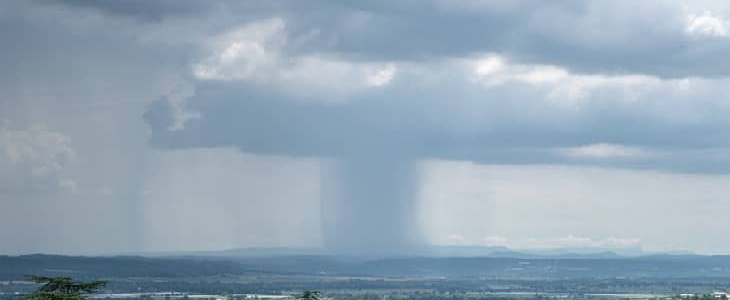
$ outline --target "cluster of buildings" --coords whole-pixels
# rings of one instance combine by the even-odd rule
[[[288,295],[275,295],[253,294],[242,294],[220,295],[196,294],[191,294],[176,292],[155,292],[153,293],[124,293],[102,294],[95,294],[91,296],[91,298],[98,299],[140,299],[163,300],[175,300],[179,299],[202,300],[233,300],[250,299],[271,300],[275,300],[289,298],[293,298]]]

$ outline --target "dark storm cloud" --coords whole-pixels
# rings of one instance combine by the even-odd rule
[[[193,0],[156,0],[152,1],[138,0],[105,0],[95,1],[73,0],[35,0],[46,3],[67,5],[79,8],[84,8],[96,10],[110,14],[136,18],[141,20],[158,21],[163,19],[168,16],[200,14],[215,6],[220,1],[214,0],[207,1]]]
[[[661,77],[711,76],[728,76],[729,65],[721,57],[730,51],[730,41],[725,38],[696,39],[685,34],[687,15],[676,2],[596,1],[521,1],[513,2],[503,1],[405,2],[390,5],[386,2],[328,7],[319,14],[315,13],[293,18],[296,27],[316,29],[320,37],[300,47],[310,51],[330,51],[355,58],[383,60],[418,60],[470,55],[483,52],[498,52],[522,62],[559,65],[580,73],[627,73],[655,75]]]
[[[161,147],[180,148],[234,146],[251,153],[322,157],[347,157],[364,153],[385,153],[400,157],[433,158],[476,161],[486,163],[569,163],[661,169],[688,172],[730,172],[730,160],[721,150],[698,155],[700,149],[722,149],[730,147],[730,139],[725,133],[728,121],[713,120],[713,114],[704,112],[709,120],[694,124],[664,118],[660,112],[650,110],[640,111],[629,106],[607,103],[589,105],[576,115],[563,112],[537,102],[526,102],[519,97],[541,97],[537,94],[514,93],[520,86],[505,87],[502,91],[463,93],[468,87],[424,87],[415,92],[393,92],[367,95],[347,103],[318,103],[291,101],[281,94],[242,84],[210,83],[199,85],[197,95],[188,101],[188,109],[201,113],[202,118],[187,122],[183,131],[165,131],[174,121],[168,99],[157,101],[144,117],[153,129],[151,144]],[[619,157],[612,159],[568,158],[554,149],[581,146],[598,142],[639,146],[667,151],[675,154],[637,159]],[[448,91],[454,91],[452,95],[443,95]],[[525,111],[542,111],[536,114]]]
[[[705,77],[728,76],[730,64],[724,57],[730,52],[730,39],[716,36],[697,37],[688,35],[686,29],[691,12],[685,11],[681,3],[670,1],[632,1],[566,0],[545,2],[529,0],[515,1],[473,1],[469,0],[443,1],[301,1],[280,0],[270,1],[166,1],[128,1],[118,0],[98,1],[52,0],[58,2],[93,8],[116,14],[145,19],[159,19],[166,16],[183,15],[193,18],[207,15],[215,7],[242,20],[256,18],[279,17],[286,19],[289,42],[285,51],[292,54],[313,53],[326,53],[359,60],[383,60],[418,61],[467,56],[477,53],[496,52],[522,62],[563,66],[575,72],[609,74],[624,73],[653,75],[665,78],[694,76]]]

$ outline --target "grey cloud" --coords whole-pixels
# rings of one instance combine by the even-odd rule
[[[347,103],[316,103],[290,100],[286,95],[239,83],[200,83],[195,97],[188,100],[188,108],[201,114],[203,118],[189,121],[183,131],[163,130],[172,117],[164,99],[157,102],[144,117],[153,129],[151,143],[155,146],[177,148],[235,146],[246,152],[297,156],[340,157],[358,153],[389,153],[394,156],[470,160],[494,163],[534,163],[545,162],[592,163],[697,172],[706,169],[729,171],[726,157],[699,155],[707,162],[698,164],[696,159],[659,157],[636,160],[606,160],[572,159],[553,154],[550,149],[581,146],[594,143],[611,143],[663,149],[673,153],[730,147],[730,140],[724,132],[728,122],[717,118],[728,110],[728,107],[702,108],[703,99],[685,99],[680,102],[698,103],[692,110],[705,119],[695,123],[687,123],[678,118],[667,117],[662,111],[665,105],[671,106],[672,102],[640,110],[629,104],[621,104],[609,101],[615,95],[606,91],[593,98],[576,112],[562,110],[544,101],[540,93],[527,93],[527,86],[511,85],[486,91],[470,85],[429,87],[410,82],[402,85],[419,86],[415,91],[391,86],[388,91],[367,93]],[[668,97],[660,95],[645,95],[642,97]]]
[[[175,124],[175,114],[174,109],[168,97],[164,97],[158,101],[153,102],[148,108],[147,112],[143,115],[143,119],[150,128],[155,132],[161,132],[168,131],[170,127]]]
[[[277,90],[268,85],[233,81],[201,82],[196,86],[196,95],[186,101],[188,109],[199,113],[203,117],[186,122],[184,130],[166,130],[174,116],[168,100],[163,98],[148,111],[145,118],[152,128],[151,145],[164,148],[238,147],[242,152],[271,155],[333,158],[334,170],[320,169],[322,176],[320,192],[323,242],[330,250],[351,254],[384,255],[411,253],[424,242],[415,217],[415,161],[432,158],[499,164],[578,164],[702,173],[730,171],[730,160],[724,155],[697,156],[693,149],[714,146],[730,146],[722,129],[728,122],[711,119],[688,126],[681,117],[661,118],[662,106],[643,99],[637,103],[650,106],[637,111],[630,105],[609,101],[621,94],[609,89],[590,99],[577,113],[550,104],[542,93],[520,83],[510,83],[488,89],[478,84],[470,84],[458,79],[428,86],[416,79],[401,78],[381,89],[364,91],[345,102],[304,99]],[[557,147],[573,147],[596,142],[637,144],[653,148],[674,148],[689,152],[645,159],[621,158],[599,159],[566,157],[552,150]],[[695,113],[707,118],[714,114],[694,106]]]
[[[90,7],[119,15],[145,19],[158,19],[168,15],[179,16],[193,20],[203,17],[209,18],[206,25],[221,29],[235,27],[232,16],[240,23],[275,17],[286,19],[288,42],[284,51],[293,55],[317,53],[358,60],[381,61],[419,61],[461,57],[487,52],[499,53],[521,62],[564,66],[574,72],[594,74],[646,74],[667,78],[690,77],[721,77],[729,75],[730,66],[724,58],[730,50],[730,37],[692,37],[685,34],[689,13],[681,3],[673,1],[638,2],[634,1],[565,0],[548,2],[531,0],[482,2],[469,0],[449,1],[368,1],[348,2],[324,0],[303,2],[287,0],[267,1],[133,1],[100,1],[54,0],[61,3]],[[698,1],[697,12],[705,10]]]
[[[292,41],[289,52],[325,52],[354,59],[416,61],[465,56],[486,52],[498,52],[522,62],[565,66],[575,72],[610,74],[621,73],[648,74],[668,78],[694,76],[718,77],[728,75],[728,66],[722,58],[730,49],[730,39],[721,37],[693,38],[685,34],[687,14],[679,3],[666,1],[645,2],[625,1],[565,1],[518,1],[510,4],[505,1],[491,1],[487,3],[472,1],[383,2],[379,1],[354,4],[336,4],[326,1],[313,3],[309,12],[281,13],[286,16]]]
[[[198,14],[206,11],[212,8],[218,1],[213,0],[209,1],[189,0],[156,0],[152,1],[138,0],[107,0],[95,1],[73,0],[35,0],[46,3],[67,5],[75,7],[96,10],[109,14],[135,18],[140,20],[149,21],[159,21],[169,16]]]
[[[54,193],[63,188],[60,183],[64,182],[63,177],[63,171],[68,165],[76,162],[77,156],[70,139],[62,133],[47,130],[44,125],[36,125],[28,129],[16,130],[0,127],[0,194],[10,195],[14,193]]]
[[[713,87],[675,95],[672,89],[633,94],[610,88],[597,89],[576,107],[562,108],[545,100],[545,93],[526,84],[509,82],[487,89],[441,67],[437,63],[495,51],[514,62],[564,66],[574,72],[608,74],[639,73],[667,77],[711,77],[727,75],[727,37],[688,37],[684,31],[686,13],[675,2],[597,1],[358,1],[183,1],[44,1],[16,2],[0,14],[1,68],[13,71],[0,74],[3,96],[0,102],[0,116],[11,116],[32,123],[37,117],[52,120],[56,126],[69,128],[87,160],[77,171],[80,186],[106,186],[112,182],[120,193],[109,205],[120,220],[108,223],[109,230],[121,224],[135,225],[127,237],[107,246],[133,245],[138,207],[132,195],[141,184],[145,129],[151,129],[151,145],[165,149],[235,146],[244,152],[290,156],[334,157],[347,166],[337,173],[345,178],[343,197],[360,201],[335,213],[368,212],[348,223],[335,218],[331,221],[347,230],[326,233],[324,239],[348,241],[341,247],[352,249],[359,242],[340,237],[355,232],[385,233],[369,240],[420,242],[411,222],[413,175],[407,171],[418,158],[437,158],[499,164],[564,163],[702,173],[730,171],[727,106],[723,79],[712,78]],[[296,88],[309,86],[307,81],[298,86],[254,81],[196,82],[196,94],[181,105],[202,117],[189,119],[180,130],[170,131],[177,119],[175,107],[167,98],[151,104],[141,119],[145,104],[171,86],[168,81],[196,81],[189,73],[211,38],[265,18],[282,18],[285,38],[276,55],[283,65],[296,62],[297,57],[331,58],[344,63],[391,63],[420,65],[419,71],[435,69],[446,74],[434,82],[412,78],[401,69],[390,84],[356,91],[350,99],[328,99],[329,93],[299,93]],[[643,157],[576,158],[563,156],[554,148],[578,147],[595,143],[624,144],[656,150],[662,155]],[[388,205],[393,209],[382,223],[364,222]],[[369,186],[384,185],[380,191],[361,194]],[[303,79],[329,70],[310,69]],[[340,77],[323,85],[341,86]],[[393,175],[394,163],[405,170]],[[381,180],[400,183],[385,186]]]
[[[730,50],[730,39],[717,38],[695,40],[685,35],[684,28],[686,15],[676,3],[663,2],[593,1],[572,1],[550,2],[524,1],[514,7],[500,9],[499,5],[483,5],[470,10],[445,11],[419,5],[398,13],[368,13],[359,18],[356,11],[335,26],[327,26],[332,32],[323,29],[323,43],[333,39],[332,50],[359,56],[405,60],[422,57],[436,57],[461,56],[482,52],[498,52],[524,62],[559,65],[581,73],[630,73],[649,74],[663,77],[712,76],[726,76],[728,68],[720,58]]]

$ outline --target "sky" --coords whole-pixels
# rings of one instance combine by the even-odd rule
[[[730,211],[730,59],[730,5],[727,1],[521,0],[330,1],[138,0],[79,1],[75,0],[5,0],[0,11],[0,253],[100,254],[167,251],[217,250],[248,247],[319,247],[342,243],[344,252],[358,246],[356,238],[382,245],[410,238],[419,244],[504,246],[521,249],[568,247],[730,253],[726,212]],[[328,198],[349,198],[347,205]]]

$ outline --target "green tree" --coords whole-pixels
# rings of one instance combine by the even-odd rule
[[[84,300],[88,299],[88,295],[97,291],[106,285],[106,281],[96,281],[86,282],[76,281],[67,277],[55,277],[29,276],[30,280],[37,283],[43,284],[42,286],[32,293],[22,295],[22,298],[28,300]]]
[[[301,295],[296,298],[296,299],[307,300],[319,300],[320,291],[304,291]]]

